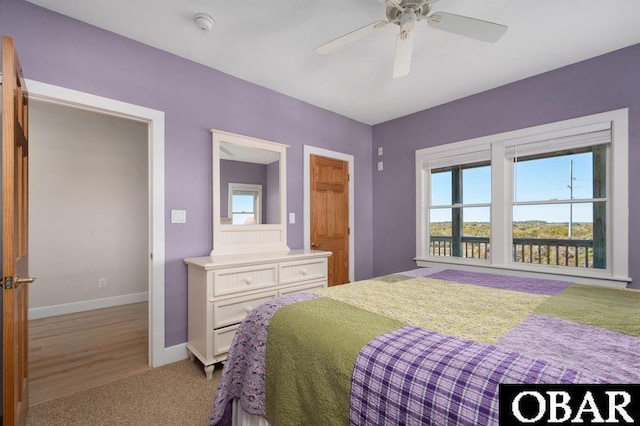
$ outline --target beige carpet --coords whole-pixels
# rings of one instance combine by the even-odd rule
[[[212,380],[206,380],[201,363],[186,360],[154,369],[71,395],[29,407],[27,425],[39,426],[58,425],[70,426],[75,425],[182,425],[187,426],[206,425],[213,403],[215,391],[223,368],[217,367]]]

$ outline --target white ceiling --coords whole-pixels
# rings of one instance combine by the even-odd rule
[[[199,63],[367,124],[376,124],[499,86],[640,42],[640,0],[438,0],[432,10],[454,13],[503,24],[510,27],[504,37],[494,44],[488,44],[431,28],[422,20],[414,30],[414,49],[410,75],[397,79],[391,78],[395,41],[399,27],[388,25],[341,49],[326,55],[316,54],[316,47],[341,35],[375,21],[385,19],[384,0],[27,0],[33,3]],[[193,15],[200,12],[212,15],[215,26],[208,33],[198,29],[193,22]]]

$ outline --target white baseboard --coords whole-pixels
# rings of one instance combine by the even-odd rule
[[[29,320],[44,318],[54,316],[110,307],[128,304],[148,301],[148,292],[132,294],[84,301],[37,308],[30,308],[28,314]],[[153,367],[158,367],[180,361],[188,358],[188,353],[185,342],[174,346],[164,348],[161,354],[161,359],[155,361]]]
[[[91,300],[36,308],[30,308],[28,314],[28,319],[31,320],[50,317],[53,316],[80,312],[128,304],[148,301],[149,297],[148,292],[138,293]]]
[[[164,349],[164,356],[163,363],[159,366],[169,364],[183,360],[188,358],[188,353],[186,347],[186,342],[181,344],[175,345]]]

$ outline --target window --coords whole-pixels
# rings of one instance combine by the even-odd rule
[[[594,278],[594,282],[621,283],[628,281],[628,113],[626,109],[419,150],[416,151],[417,223],[417,261],[420,266],[447,263]]]
[[[596,145],[578,150],[548,153],[513,159],[514,191],[512,206],[512,258],[514,262],[606,269],[606,213],[607,209],[606,188],[606,161],[607,145]]]
[[[491,191],[491,169],[488,161],[483,163],[461,164],[431,170],[431,199],[429,215],[429,254],[436,256],[448,256],[478,258],[490,258],[490,213]]]
[[[260,210],[262,194],[262,185],[248,184],[229,183],[229,215],[232,224],[261,224],[261,212]]]

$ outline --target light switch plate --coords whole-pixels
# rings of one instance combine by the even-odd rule
[[[295,213],[291,212],[289,214],[289,224],[295,224]]]
[[[378,147],[377,150],[377,154],[378,156],[382,156],[383,154],[383,147]]]
[[[381,161],[380,160],[377,164],[377,169],[378,171],[382,171],[383,169],[383,162]]]
[[[171,223],[186,223],[186,210],[171,210]]]

